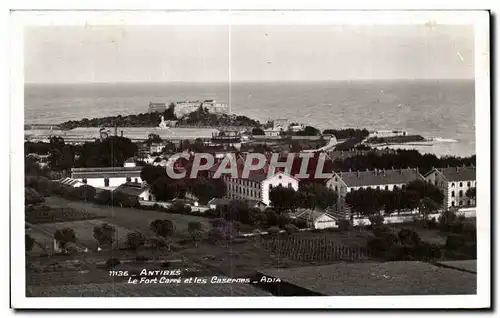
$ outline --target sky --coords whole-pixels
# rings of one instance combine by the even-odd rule
[[[215,82],[240,81],[303,81],[397,79],[433,79],[437,78],[458,79],[474,77],[474,33],[472,26],[444,25],[429,26],[423,25],[308,25],[237,25],[171,26],[53,26],[29,27],[25,28],[25,83],[139,82]]]

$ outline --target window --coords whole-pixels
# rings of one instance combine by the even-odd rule
[[[280,175],[277,177],[280,179],[282,179],[282,176]]]
[[[461,199],[459,202],[460,207],[461,206],[463,205],[463,201]]]
[[[109,178],[105,178],[104,181],[104,185],[105,187],[109,187]]]
[[[82,181],[84,184],[87,184],[87,179],[85,178],[83,178]]]
[[[335,176],[334,181],[337,182],[337,177],[336,178]]]
[[[467,204],[470,206],[471,206],[471,199],[470,201],[469,199]]]
[[[385,189],[385,190],[389,190],[389,188],[386,184]]]
[[[126,177],[126,181],[129,182],[131,181],[131,177]]]
[[[338,187],[336,185],[335,187],[335,191],[337,192],[338,191]]]
[[[138,183],[138,178],[134,178],[134,182],[137,183]]]
[[[463,185],[463,183],[461,181],[459,184],[459,187],[462,187]]]
[[[462,197],[463,196],[463,192],[461,189],[459,192],[459,197]]]
[[[451,197],[455,197],[455,191],[452,191],[451,193]]]
[[[292,188],[292,183],[288,183],[288,188]]]
[[[434,183],[435,185],[436,187],[438,185],[438,181],[436,179]]]
[[[377,185],[376,190],[380,190],[380,186],[378,186]]]
[[[451,203],[451,206],[455,206],[455,202],[453,200]]]
[[[469,182],[471,181],[467,182],[467,187],[470,187],[471,186],[471,182]]]
[[[455,187],[455,183],[451,183],[451,187]]]

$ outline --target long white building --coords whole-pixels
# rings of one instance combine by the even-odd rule
[[[105,167],[101,168],[71,168],[71,178],[96,188],[111,189],[115,188],[127,182],[141,183],[142,181],[140,176],[142,167]]]
[[[340,198],[345,197],[348,192],[360,189],[370,189],[387,190],[392,191],[396,187],[401,188],[411,181],[418,180],[424,181],[425,179],[418,171],[418,169],[409,169],[371,170],[361,171],[339,172],[335,173],[333,177],[326,182],[327,187],[337,192]]]

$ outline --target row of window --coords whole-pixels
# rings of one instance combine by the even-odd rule
[[[251,180],[236,178],[238,179],[233,179],[229,177],[227,177],[225,178],[226,182],[231,183],[239,184],[244,186],[248,186],[256,188],[258,188],[260,187],[260,183],[259,182],[251,181]]]
[[[471,183],[469,180],[467,183],[467,187],[471,187]],[[459,182],[459,187],[463,187],[463,182]],[[455,183],[451,183],[451,187],[455,187]]]
[[[463,206],[464,205],[464,201],[460,200],[459,202],[459,206]],[[472,202],[470,201],[472,200],[468,200],[467,203],[468,206],[470,206]],[[451,201],[451,206],[455,206],[455,201]]]
[[[358,189],[352,188],[348,188],[348,192],[357,190],[362,189],[372,189],[371,185],[366,187],[359,187]],[[377,190],[379,190],[383,189],[379,186],[377,186],[373,188]],[[387,185],[382,188],[385,190],[389,190],[389,186]],[[395,190],[399,187],[395,185],[394,185],[393,189]],[[404,189],[405,187],[405,185],[402,185],[401,188]],[[335,187],[335,191],[339,191],[336,189],[338,189],[336,185]]]
[[[233,185],[230,185],[229,188],[232,193],[240,194],[253,197],[258,197],[259,193],[259,191],[251,189],[245,188],[237,187]]]
[[[105,187],[109,187],[109,178],[104,178],[104,185]],[[131,182],[132,180],[132,178],[131,177],[127,177],[126,180],[127,182]],[[82,183],[87,184],[87,178],[83,178],[82,181]],[[134,178],[134,182],[137,183],[138,183],[138,178]]]
[[[459,197],[463,197],[464,196],[463,191],[464,190],[460,190],[459,193]],[[451,193],[451,197],[455,197],[455,191],[452,191]]]

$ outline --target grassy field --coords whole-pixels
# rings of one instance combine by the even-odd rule
[[[88,247],[92,247],[96,246],[96,242],[93,236],[93,230],[95,226],[98,226],[104,223],[102,220],[84,220],[86,221],[81,221],[63,222],[40,224],[40,227],[50,233],[54,233],[58,230],[65,228],[70,228],[74,230],[76,235],[77,243],[78,245],[80,243]],[[115,242],[119,247],[125,243],[127,233],[131,231],[126,228],[115,225],[116,224],[108,223],[115,227]],[[153,234],[151,233],[143,233],[146,234]]]
[[[98,221],[113,223],[118,226],[131,230],[138,230],[142,232],[148,231],[151,222],[157,219],[169,219],[175,224],[177,232],[187,234],[187,227],[189,222],[196,221],[203,223],[205,229],[210,229],[209,219],[197,216],[174,214],[163,212],[143,210],[131,208],[124,208],[98,205],[94,204],[75,201],[71,201],[58,197],[47,197],[46,202],[49,206],[58,207],[67,207],[104,217],[106,219]]]

